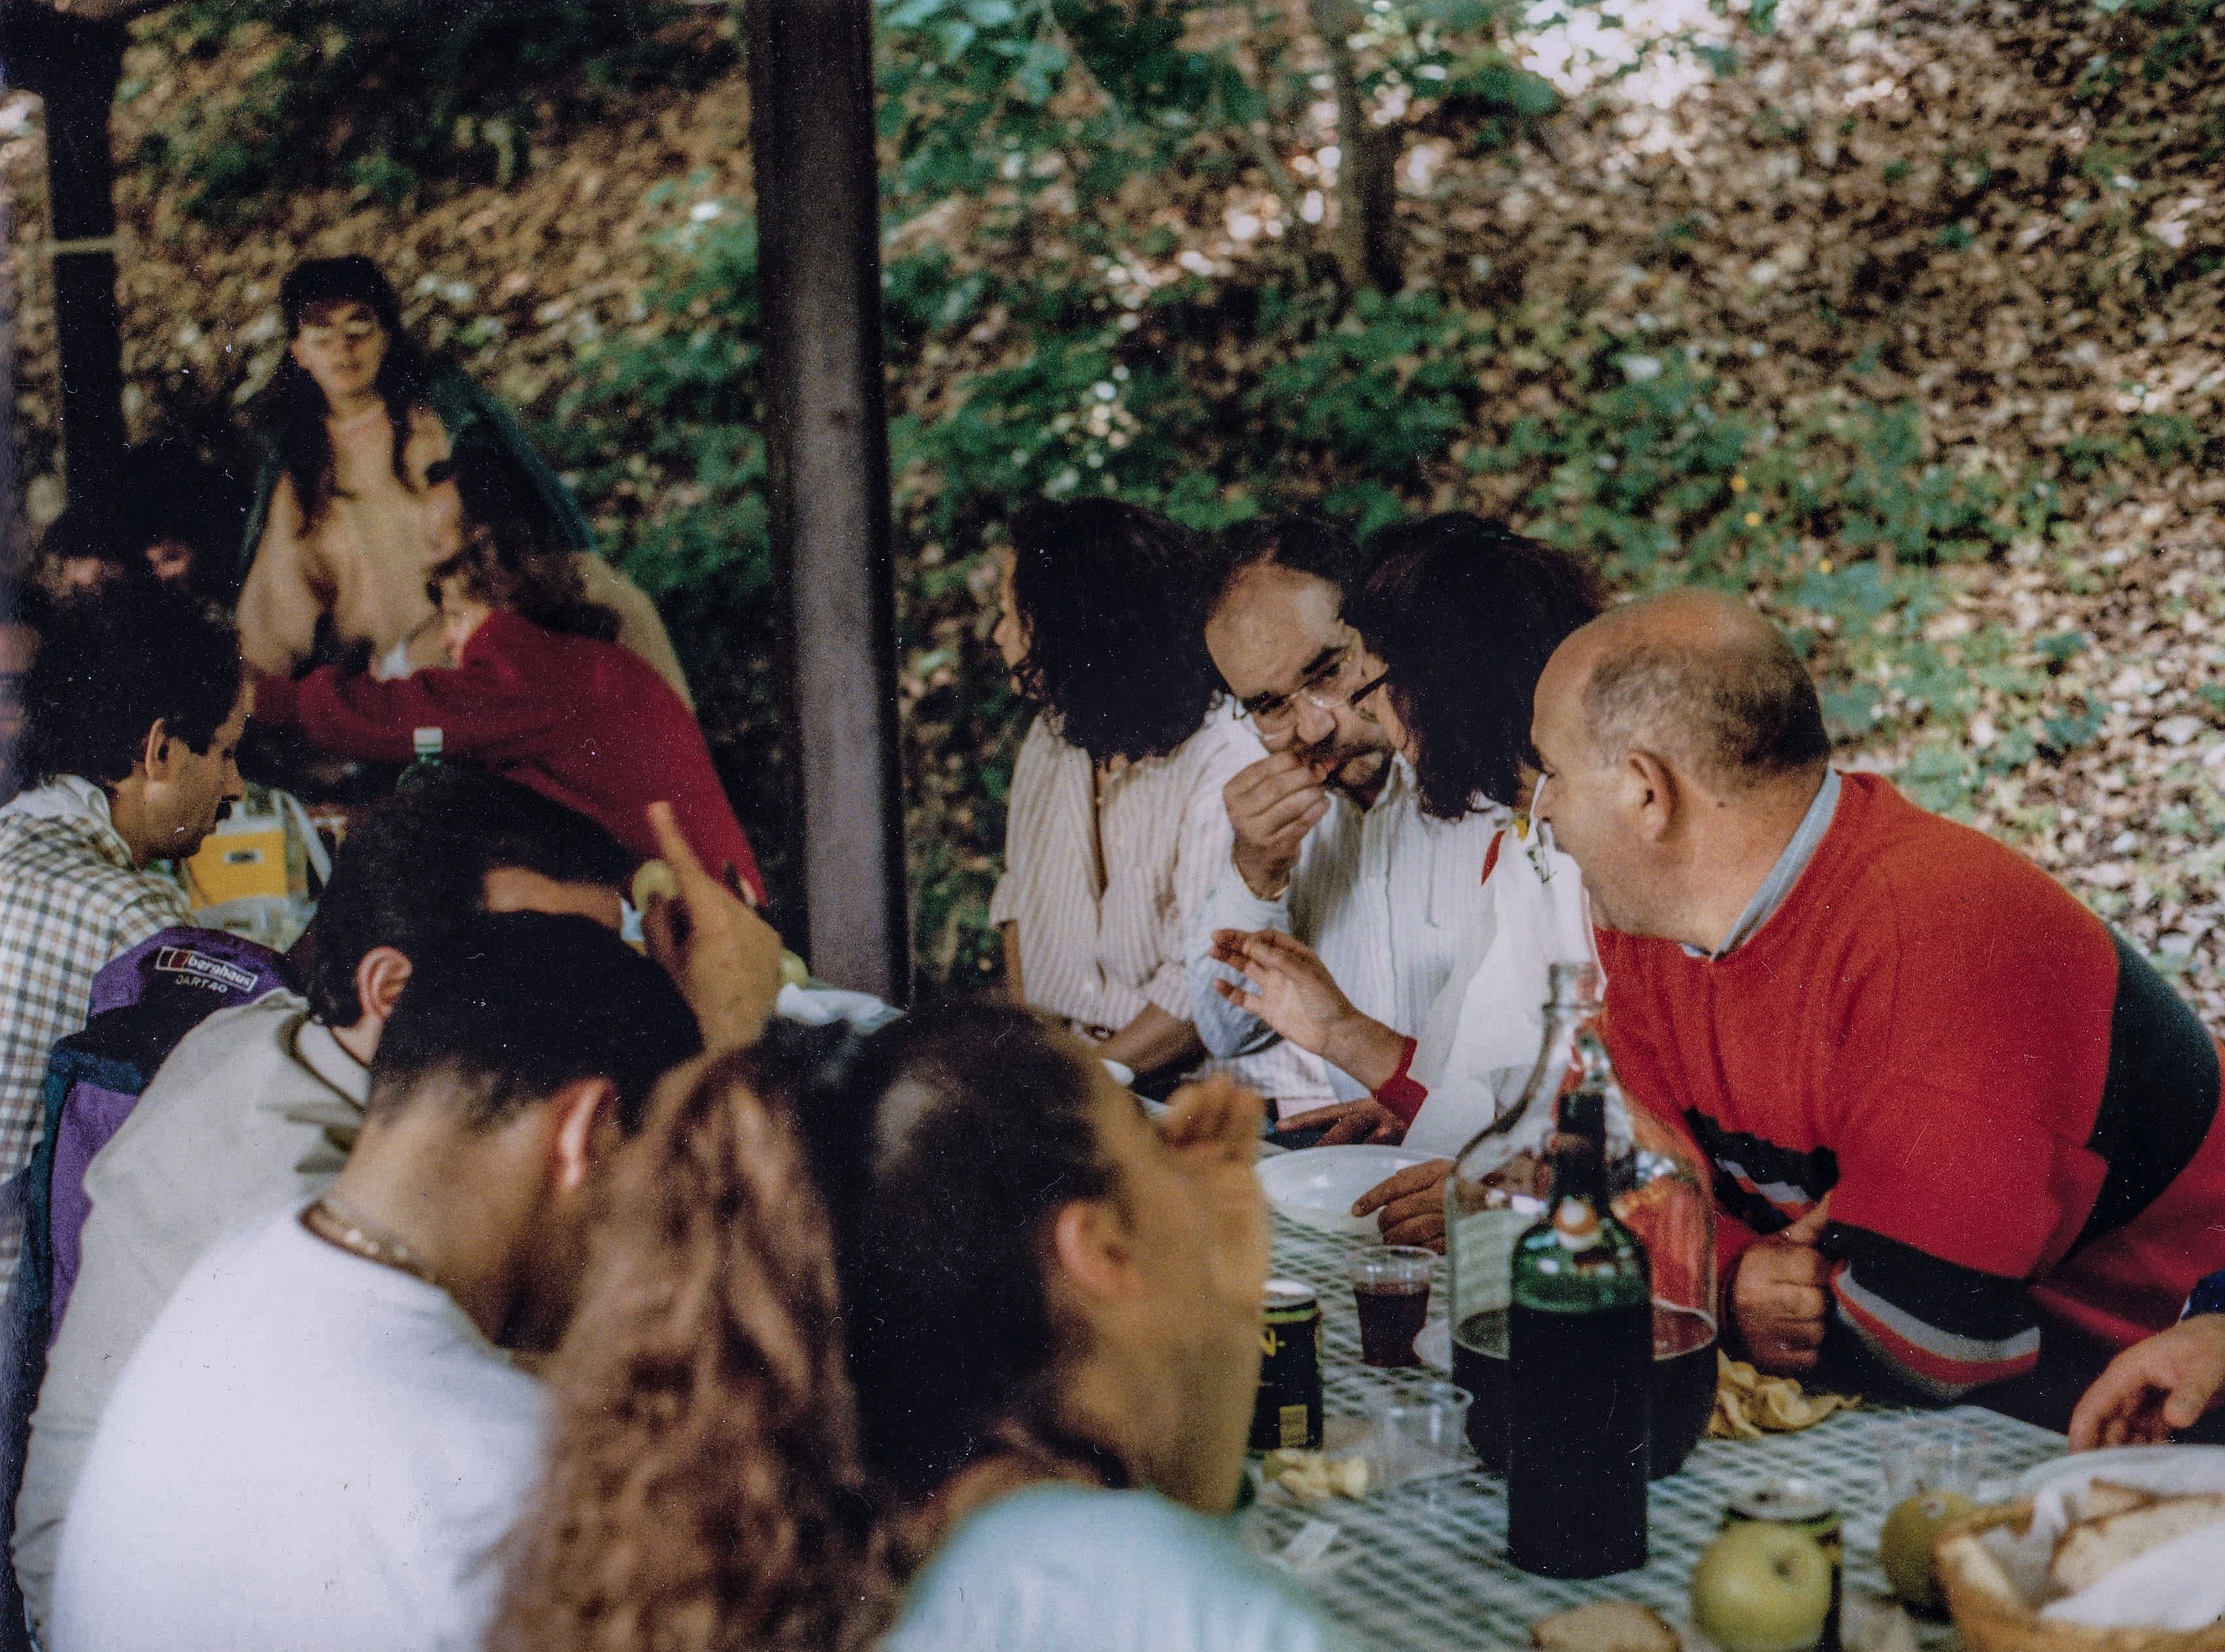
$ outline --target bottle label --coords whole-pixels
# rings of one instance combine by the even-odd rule
[[[1463,1320],[1474,1313],[1507,1309],[1512,1301],[1512,1257],[1517,1243],[1534,1218],[1510,1208],[1478,1212],[1461,1218],[1450,1241],[1455,1315]]]

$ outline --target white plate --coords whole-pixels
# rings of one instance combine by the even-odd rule
[[[1415,1354],[1425,1366],[1448,1377],[1451,1376],[1452,1360],[1451,1336],[1448,1319],[1430,1319],[1417,1335],[1414,1345]]]
[[[1257,1171],[1271,1207],[1290,1219],[1319,1231],[1353,1237],[1369,1237],[1378,1231],[1374,1217],[1355,1218],[1349,1214],[1353,1200],[1398,1171],[1427,1161],[1429,1155],[1396,1147],[1355,1145],[1312,1148],[1260,1160]]]
[[[2225,1487],[2225,1446],[2178,1444],[2168,1444],[2108,1448],[2072,1454],[2038,1464],[2023,1472],[2014,1482],[2013,1496],[2028,1499],[2057,1480],[2097,1476],[2138,1485],[2151,1473],[2177,1479],[2182,1475],[2189,1477],[2187,1483]]]

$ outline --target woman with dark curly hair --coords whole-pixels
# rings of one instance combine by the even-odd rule
[[[669,1083],[619,1167],[591,1283],[550,1367],[549,1453],[541,1487],[510,1543],[508,1580],[490,1652],[842,1652],[875,1643],[892,1652],[1349,1652],[1353,1644],[1297,1587],[1246,1550],[1223,1520],[1237,1494],[1257,1384],[1259,1300],[1269,1263],[1265,1209],[1255,1175],[1260,1103],[1226,1078],[1185,1088],[1156,1123],[1078,1042],[1017,1007],[983,1003],[927,1010],[833,1052],[825,1033],[793,1031]]]
[[[1220,987],[1228,999],[1365,1083],[1410,1145],[1454,1153],[1525,1080],[1537,1050],[1550,963],[1594,958],[1588,911],[1577,869],[1530,827],[1531,724],[1535,683],[1558,643],[1602,611],[1607,593],[1596,573],[1575,556],[1468,513],[1453,511],[1384,529],[1368,544],[1372,572],[1346,617],[1365,642],[1357,706],[1374,717],[1414,769],[1424,809],[1445,820],[1493,805],[1520,811],[1486,858],[1487,915],[1416,1039],[1357,1011],[1309,948],[1278,931],[1220,932],[1214,954],[1247,978]],[[1410,1196],[1426,1183],[1419,1167],[1392,1180],[1400,1191],[1384,1199],[1385,1235],[1401,1243],[1442,1242],[1442,1203]]]
[[[1221,788],[1263,750],[1227,705],[1201,637],[1201,609],[1210,573],[1205,548],[1182,528],[1131,503],[1100,498],[1029,505],[1011,522],[1012,551],[1002,571],[995,640],[1018,690],[1037,710],[1015,766],[1009,801],[1005,873],[992,900],[991,920],[1001,929],[1011,996],[1055,1016],[1146,1080],[1181,1074],[1206,1055],[1191,1022],[1185,947],[1187,927],[1230,855],[1231,834]],[[1271,1052],[1230,1064],[1271,1095],[1292,1054]]]
[[[467,449],[496,457],[530,482],[528,510],[542,541],[576,557],[588,594],[619,615],[622,641],[687,699],[686,685],[662,622],[646,596],[593,553],[593,532],[578,506],[507,412],[458,369],[428,354],[404,330],[396,292],[372,261],[359,254],[297,263],[281,285],[280,307],[289,345],[263,402],[269,452],[244,539],[249,566],[238,607],[244,653],[258,670],[288,675],[315,652],[322,629],[341,653],[367,648],[384,676],[438,661],[441,643],[423,587],[427,561],[419,505],[428,466]]]

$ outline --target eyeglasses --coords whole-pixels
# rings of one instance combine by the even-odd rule
[[[1343,685],[1348,681],[1358,659],[1359,644],[1356,639],[1347,642],[1334,656],[1325,661],[1291,693],[1258,697],[1244,704],[1243,710],[1258,732],[1277,733],[1296,720],[1301,701],[1328,713],[1352,706],[1380,687],[1388,674],[1372,680],[1355,692],[1346,692]]]

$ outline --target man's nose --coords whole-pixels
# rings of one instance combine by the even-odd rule
[[[1295,700],[1296,717],[1294,725],[1299,744],[1309,746],[1318,744],[1335,733],[1336,723],[1333,714],[1301,693]]]

